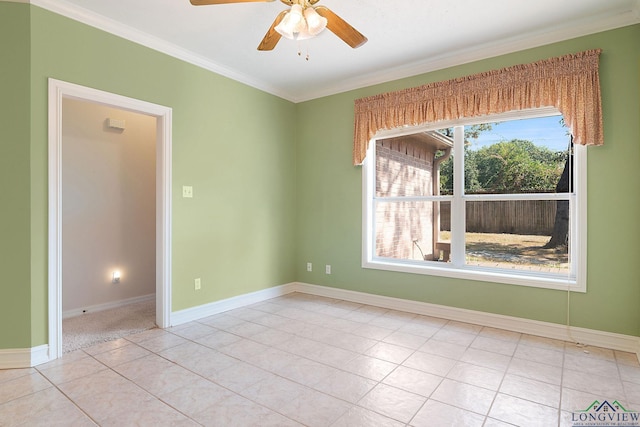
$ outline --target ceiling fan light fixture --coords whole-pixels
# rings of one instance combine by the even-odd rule
[[[279,24],[273,29],[277,32],[282,36],[288,39],[293,40],[295,37],[293,32],[294,26],[291,22],[291,13],[287,11],[287,13]]]
[[[293,33],[298,33],[302,31],[306,27],[306,23],[303,15],[303,11],[302,7],[298,4],[294,4],[291,8],[290,13],[289,11],[290,20],[292,27]]]
[[[315,35],[310,33],[307,26],[306,26],[301,30],[303,31],[298,32],[295,38],[297,39],[295,40],[304,40],[309,39],[315,37]]]
[[[307,25],[307,31],[311,37],[315,36],[322,32],[326,27],[327,23],[327,19],[319,15],[313,7],[307,7],[304,11],[304,15]]]
[[[284,4],[290,7],[289,10],[280,10],[267,32],[258,46],[258,51],[272,51],[282,37],[293,40],[300,40],[315,37],[327,28],[349,46],[355,49],[367,42],[367,38],[359,32],[343,19],[325,6],[314,6],[321,0],[279,0]],[[214,5],[232,3],[267,2],[276,0],[189,0],[193,6],[208,5]]]
[[[297,34],[306,30],[307,25],[303,15],[302,7],[298,4],[294,4],[281,21],[274,29],[284,37],[292,40],[295,39]]]

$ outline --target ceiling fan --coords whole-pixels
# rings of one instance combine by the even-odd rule
[[[354,49],[366,43],[367,38],[328,8],[323,6],[313,6],[320,0],[279,0],[286,5],[290,6],[290,10],[284,10],[278,14],[257,49],[263,51],[273,50],[281,37],[300,40],[314,37],[327,28]],[[269,2],[275,0],[190,0],[191,4],[196,6],[234,3],[257,2]]]

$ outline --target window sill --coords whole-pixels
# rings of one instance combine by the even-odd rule
[[[456,267],[448,263],[429,261],[404,261],[384,259],[364,260],[361,267],[365,268],[415,274],[427,275],[486,282],[560,290],[586,293],[586,282],[575,278],[551,273],[531,273],[523,271],[514,272],[507,270],[494,269],[470,266]]]

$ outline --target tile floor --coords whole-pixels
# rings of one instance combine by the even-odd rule
[[[571,426],[571,411],[584,410],[595,400],[617,400],[628,409],[640,410],[640,365],[634,354],[593,347],[582,348],[569,343],[474,325],[296,293],[165,330],[156,329],[67,354],[62,358],[35,368],[0,371],[0,425],[129,426],[135,425],[280,426]]]

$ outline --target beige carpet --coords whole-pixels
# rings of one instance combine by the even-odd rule
[[[109,341],[146,330],[155,327],[155,299],[97,312],[84,314],[63,320],[62,325],[62,340],[63,354],[99,343]]]

